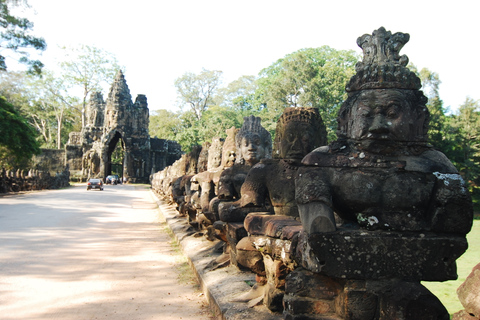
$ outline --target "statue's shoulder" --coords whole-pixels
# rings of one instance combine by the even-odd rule
[[[331,154],[331,147],[329,146],[323,146],[318,148],[317,148],[312,151],[303,158],[302,163],[303,165],[312,166],[317,166],[326,161],[330,158]]]
[[[411,156],[406,159],[406,165],[405,169],[408,171],[431,172],[436,172],[452,174],[458,174],[458,171],[449,159],[441,152],[432,148],[430,148],[420,154],[415,156]]]

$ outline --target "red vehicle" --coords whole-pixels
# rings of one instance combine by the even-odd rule
[[[87,191],[91,189],[99,189],[101,192],[103,189],[103,183],[101,179],[90,179],[87,183]]]

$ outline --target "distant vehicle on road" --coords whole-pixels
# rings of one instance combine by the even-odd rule
[[[91,189],[99,189],[101,192],[104,188],[103,187],[103,183],[101,179],[90,179],[87,183],[87,191]]]
[[[116,185],[117,184],[120,182],[121,182],[119,176],[117,175],[108,175],[105,180],[105,183],[108,184]]]

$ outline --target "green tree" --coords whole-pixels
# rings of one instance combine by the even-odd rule
[[[40,152],[39,145],[35,138],[37,134],[34,128],[32,128],[13,105],[9,104],[4,97],[0,97],[0,165],[9,169],[21,166],[35,154],[39,154]]]
[[[420,77],[422,84],[422,90],[428,99],[427,106],[430,114],[430,118],[428,136],[428,142],[436,148],[446,154],[451,152],[452,147],[448,139],[445,139],[445,134],[449,131],[448,124],[445,113],[446,111],[443,106],[443,102],[440,98],[439,91],[439,86],[441,82],[438,74],[424,67],[419,73],[413,65],[411,68]]]
[[[317,107],[327,127],[330,141],[336,138],[335,132],[337,124],[336,119],[339,106],[346,99],[345,86],[347,82],[354,73],[354,66],[360,57],[352,51],[336,50],[327,46],[323,46],[319,48],[306,48],[287,55],[261,71],[258,80],[258,89],[256,93],[257,105],[265,105],[267,110],[262,110],[263,116],[274,121],[279,117],[285,107],[292,106]]]
[[[193,114],[198,121],[202,118],[202,114],[207,110],[209,106],[213,104],[215,95],[221,82],[222,71],[212,71],[203,69],[199,74],[188,72],[175,80],[175,86],[179,95],[181,107],[188,106]]]
[[[206,140],[211,142],[214,137],[226,138],[226,129],[233,127],[240,128],[243,123],[243,117],[239,118],[237,111],[233,108],[224,107],[220,106],[212,106],[204,113],[200,122],[199,130],[200,140],[196,143],[201,146]]]
[[[151,137],[157,137],[161,139],[176,140],[176,134],[178,133],[181,123],[180,114],[172,112],[165,109],[160,109],[158,110],[154,110],[150,116],[149,125],[149,132]]]
[[[3,29],[0,33],[0,70],[4,71],[7,70],[7,66],[6,62],[7,52],[15,54],[11,58],[19,57],[18,62],[26,64],[30,73],[40,74],[44,65],[38,60],[30,59],[28,49],[33,48],[33,49],[42,51],[46,49],[46,41],[42,38],[33,36],[29,33],[33,30],[34,24],[27,19],[16,17],[11,14],[10,8],[19,5],[21,1],[16,1],[0,0],[0,25]],[[26,6],[28,6],[27,1],[21,2]]]
[[[455,152],[451,160],[453,161],[457,168],[468,182],[472,185],[476,186],[480,186],[480,101],[467,98],[463,104],[460,107],[457,114],[451,117],[451,125],[454,131],[454,138]]]
[[[237,112],[242,117],[257,113],[260,111],[260,106],[255,104],[255,93],[258,87],[255,76],[242,76],[228,84],[227,87],[219,89],[215,101],[217,105],[222,107],[231,108]]]
[[[65,78],[57,77],[50,71],[45,71],[41,78],[30,78],[29,88],[36,93],[35,94],[33,105],[37,106],[40,110],[44,110],[53,123],[52,122],[51,128],[56,131],[56,148],[61,150],[63,142],[64,144],[68,137],[68,132],[65,132],[64,125],[68,120],[74,120],[75,110],[79,104],[78,98],[69,94],[69,88],[64,79]]]
[[[64,61],[59,64],[62,68],[63,76],[62,76],[65,81],[70,83],[74,86],[81,87],[83,91],[82,99],[81,118],[82,128],[85,124],[85,110],[87,102],[87,98],[89,94],[95,91],[102,91],[102,85],[106,84],[110,86],[117,72],[121,69],[114,55],[101,49],[91,46],[83,45],[73,48],[68,48],[64,47],[66,57]]]
[[[191,151],[195,145],[201,145],[203,139],[202,139],[200,131],[201,130],[199,122],[194,112],[190,110],[180,113],[180,124],[179,129],[175,136],[175,140],[181,145],[182,151],[187,152]]]
[[[37,103],[39,99],[36,98],[36,91],[32,86],[32,75],[22,72],[14,72],[10,71],[6,72],[0,73],[0,95],[4,96],[11,105],[13,105],[28,122],[33,127],[40,133],[39,138],[43,147],[50,147],[54,146],[49,144],[52,140],[52,124],[49,110],[45,110],[43,106]]]
[[[80,116],[78,102],[78,98],[71,96],[67,86],[61,77],[57,77],[50,71],[44,70],[41,78],[40,77],[22,72],[5,72],[0,75],[0,95],[4,96],[10,104],[14,105],[31,126],[35,128],[39,134],[38,138],[41,142],[41,146],[45,148],[61,148],[62,144],[66,143],[68,139],[68,133],[74,129],[80,129],[79,124]]]

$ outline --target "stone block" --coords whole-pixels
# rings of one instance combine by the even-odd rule
[[[359,280],[364,279],[382,279],[397,278],[405,280],[428,281],[440,281],[453,280],[457,278],[455,261],[467,248],[467,242],[465,237],[461,236],[430,234],[426,233],[408,233],[358,230],[350,230],[348,231],[338,231],[333,233],[315,234],[308,236],[304,233],[300,236],[295,255],[302,266],[306,269],[332,277]]]
[[[458,297],[464,308],[467,314],[471,315],[476,319],[480,319],[480,264],[477,264],[472,271],[465,281],[460,286],[457,290]]]
[[[334,314],[324,315],[301,314],[297,315],[298,314],[292,314],[288,311],[284,311],[283,316],[284,316],[284,320],[344,320]]]
[[[308,314],[313,315],[335,315],[335,310],[334,301],[329,300],[313,299],[309,298],[290,295],[284,295],[284,308],[289,314],[296,315]]]
[[[282,217],[285,219],[270,219],[265,222],[265,235],[275,238],[279,238],[283,240],[291,240],[295,234],[299,232],[303,229],[300,221],[294,219],[290,217]]]
[[[231,245],[233,246],[237,244],[241,239],[248,236],[248,235],[244,227],[243,223],[234,222],[232,223],[228,223],[226,224],[226,228],[227,238]]]
[[[245,228],[249,234],[254,235],[266,235],[267,223],[272,223],[270,222],[278,220],[285,221],[297,221],[293,217],[281,216],[277,215],[273,215],[267,212],[257,212],[255,213],[251,213],[247,215],[244,222]]]
[[[308,297],[315,300],[329,300],[333,301],[342,291],[343,287],[338,281],[329,277],[306,270],[301,268],[297,268],[286,276],[285,292],[291,296],[302,297]]]
[[[236,257],[235,259],[238,266],[242,266],[261,276],[265,275],[265,268],[262,255],[255,247],[249,238],[250,237],[245,237],[239,241],[236,247]]]
[[[275,312],[282,312],[283,310],[283,305],[284,291],[277,288],[269,283],[266,284],[264,299],[263,302],[264,304],[270,311]]]
[[[464,310],[462,310],[454,314],[453,315],[452,320],[478,320],[479,318],[473,316]]]

